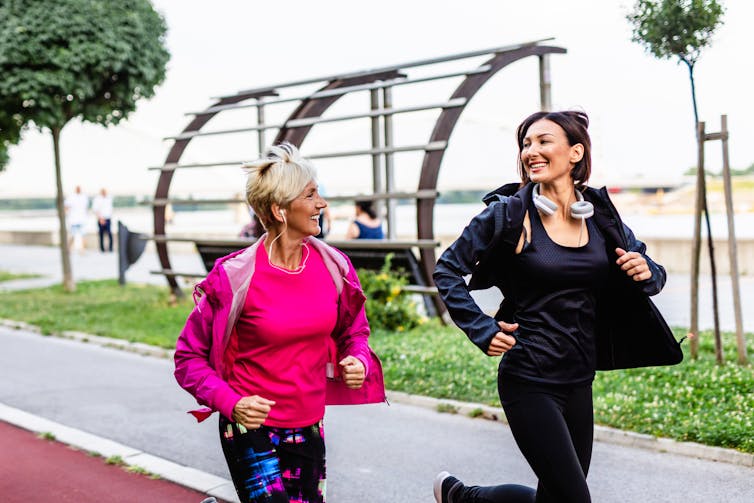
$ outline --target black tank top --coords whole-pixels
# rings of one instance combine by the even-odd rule
[[[594,379],[596,364],[595,335],[596,317],[596,304],[608,276],[609,266],[605,240],[591,218],[586,220],[585,240],[588,236],[588,242],[580,247],[570,247],[559,245],[550,239],[531,200],[528,210],[531,226],[530,242],[526,242],[520,254],[515,255],[510,273],[510,289],[508,297],[514,305],[514,321],[519,323],[514,347],[505,354],[500,364],[500,372],[529,381],[558,384],[577,384],[589,382]]]

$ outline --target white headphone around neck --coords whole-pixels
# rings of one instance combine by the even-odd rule
[[[572,218],[584,220],[594,215],[594,208],[592,203],[584,200],[583,194],[579,190],[575,190],[577,201],[570,206],[570,214]],[[540,195],[539,190],[539,184],[535,184],[532,193],[533,203],[537,209],[546,215],[553,215],[558,208],[558,205],[547,197]]]

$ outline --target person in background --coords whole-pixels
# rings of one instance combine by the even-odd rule
[[[355,204],[355,218],[348,227],[346,234],[346,239],[384,239],[384,234],[381,221],[377,215],[372,201],[357,201]]]
[[[174,222],[175,216],[175,212],[171,203],[168,202],[165,206],[165,210],[164,215],[166,224],[173,224]]]
[[[97,220],[99,239],[99,246],[102,253],[106,251],[104,241],[105,235],[108,240],[107,252],[113,252],[113,239],[111,229],[111,222],[113,211],[113,200],[105,188],[102,188],[99,194],[93,198],[91,208],[94,213]]]
[[[82,192],[81,186],[75,186],[75,192],[66,198],[64,204],[66,215],[66,220],[69,227],[69,232],[68,245],[70,250],[82,252],[85,248],[85,243],[84,236],[87,216],[87,212],[89,207],[89,197]]]
[[[332,218],[329,205],[321,210],[319,218],[320,233],[316,237],[320,239],[324,239],[329,234],[332,227]],[[320,194],[323,198],[327,196],[323,185],[320,182],[319,187]]]
[[[253,240],[259,238],[265,231],[264,227],[252,208],[247,206],[247,212],[249,219],[248,223],[243,226],[238,236],[245,239]]]
[[[537,488],[514,484],[491,486],[468,486],[445,471],[435,478],[433,490],[437,503],[491,502],[586,503],[592,501],[586,479],[592,456],[593,428],[592,383],[596,370],[677,364],[684,358],[677,341],[649,297],[660,292],[666,281],[665,269],[646,256],[646,246],[623,224],[605,189],[596,190],[587,186],[591,171],[590,142],[587,114],[575,111],[533,113],[517,127],[520,183],[506,184],[483,198],[489,206],[472,220],[455,242],[441,256],[434,271],[434,281],[452,319],[484,354],[502,358],[498,368],[498,393],[515,441],[538,479]],[[470,291],[494,286],[502,291],[504,300],[494,318],[484,313],[470,296]]]
[[[318,192],[314,167],[289,143],[271,147],[263,159],[244,165],[248,173],[245,198],[268,231],[250,246],[218,260],[210,273],[195,289],[196,304],[178,338],[175,353],[175,375],[177,382],[207,408],[192,412],[200,420],[219,410],[220,441],[240,502],[317,503],[325,501],[326,468],[323,420],[325,405],[375,403],[386,401],[381,363],[368,345],[369,326],[365,311],[365,299],[356,272],[346,254],[313,237],[320,233],[319,214],[328,205]]]

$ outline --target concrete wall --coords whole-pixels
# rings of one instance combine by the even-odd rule
[[[691,266],[692,240],[676,238],[655,238],[645,240],[649,255],[664,266],[670,272],[689,272]],[[736,244],[737,252],[738,271],[740,275],[754,276],[754,239],[738,239]],[[730,274],[730,263],[727,240],[715,239],[713,243],[716,270],[718,274],[725,275]],[[700,270],[702,274],[710,273],[710,265],[708,245],[706,238],[703,238],[700,259]]]

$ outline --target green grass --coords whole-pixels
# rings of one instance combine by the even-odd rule
[[[684,344],[685,361],[677,366],[626,370],[600,373],[594,383],[595,419],[598,423],[643,433],[718,446],[735,448],[754,454],[754,369],[751,364],[744,366],[736,365],[735,339],[731,333],[723,334],[726,365],[716,365],[711,332],[703,332],[700,347],[700,357],[693,361],[688,355],[689,344]],[[754,337],[747,334],[749,362],[754,361]],[[677,329],[676,336],[680,337],[683,331]]]
[[[6,271],[0,270],[0,282],[8,281],[12,280],[30,278],[39,277],[39,275],[33,274],[23,274],[11,273]]]
[[[732,333],[723,334],[727,365],[720,366],[715,363],[711,332],[702,332],[699,358],[692,361],[688,355],[689,342],[683,344],[686,357],[683,363],[674,366],[599,372],[594,383],[594,406],[596,423],[621,429],[681,440],[732,448],[754,453],[754,371],[753,365],[741,366],[736,364],[735,341]],[[499,406],[497,391],[497,358],[489,358],[480,351],[456,328],[431,323],[406,333],[376,332],[371,342],[383,362],[386,384],[391,390]],[[747,334],[749,361],[754,360],[754,336]],[[676,337],[680,338],[687,330],[676,329]]]
[[[727,365],[721,366],[715,364],[711,333],[701,333],[700,358],[693,361],[688,357],[678,366],[600,372],[594,383],[595,420],[598,424],[680,440],[733,448],[754,454],[754,367],[736,365],[735,344],[732,334],[723,334]],[[73,330],[171,348],[193,305],[190,297],[174,304],[170,302],[168,288],[131,284],[121,287],[114,281],[78,282],[76,293],[66,294],[60,287],[4,293],[0,309],[0,317],[26,322],[41,327],[45,334]],[[389,389],[415,394],[499,406],[496,387],[498,358],[490,358],[477,349],[458,329],[431,321],[410,331],[398,333],[375,331],[370,341],[383,363],[386,384]],[[749,359],[754,362],[754,336],[747,334]],[[687,330],[677,329],[678,339]],[[687,353],[690,346],[687,341],[683,346]]]
[[[49,288],[4,293],[0,308],[0,317],[29,323],[40,327],[43,333],[48,334],[71,330],[145,343],[165,348],[173,348],[179,332],[193,306],[191,296],[171,305],[167,288],[136,284],[118,285],[116,280],[78,282],[75,292],[66,294],[60,285]]]
[[[121,456],[117,455],[113,455],[105,459],[105,463],[109,465],[124,466],[125,464]]]

